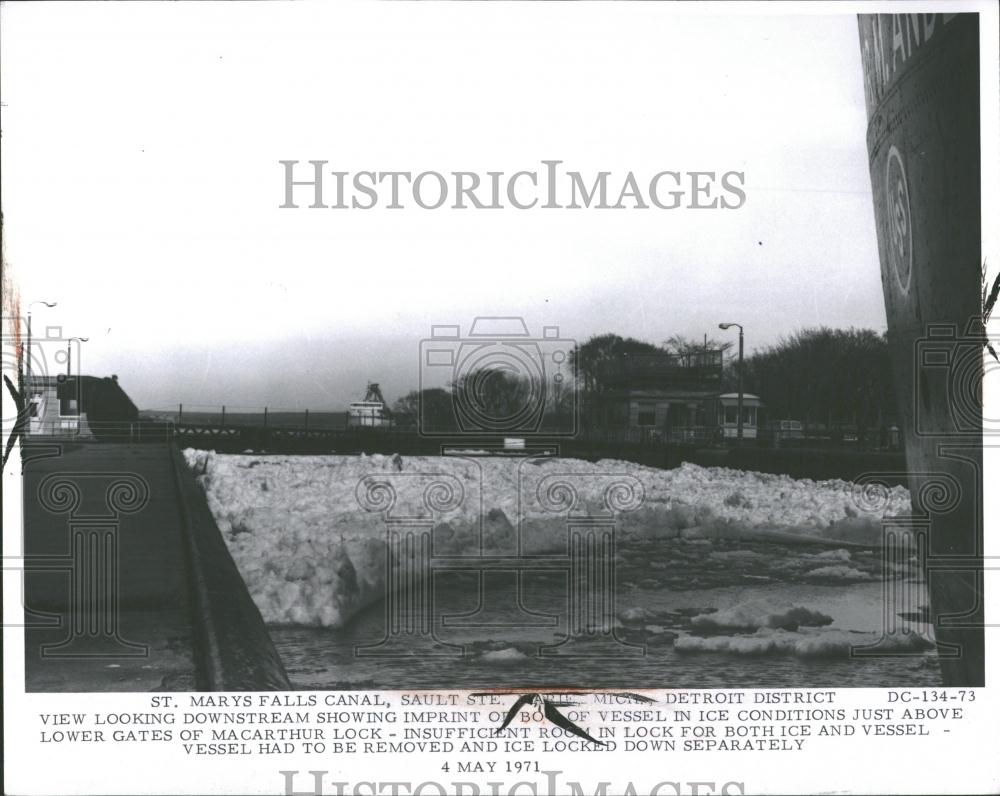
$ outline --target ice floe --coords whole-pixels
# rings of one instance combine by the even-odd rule
[[[716,540],[761,540],[779,543],[818,542],[837,545],[837,549],[797,555],[797,568],[811,578],[850,581],[874,577],[851,565],[851,553],[842,546],[878,546],[882,536],[881,519],[910,511],[909,491],[899,486],[886,492],[876,508],[858,499],[852,484],[842,481],[819,481],[689,464],[663,471],[616,460],[525,459],[476,457],[306,456],[226,455],[186,449],[185,458],[206,493],[208,505],[263,617],[268,623],[341,626],[363,608],[385,596],[387,570],[405,565],[418,548],[403,548],[386,564],[386,515],[414,517],[432,529],[434,555],[540,553],[566,549],[568,512],[596,514],[616,509],[619,532],[655,546],[660,538],[709,547],[704,554],[736,567],[753,560],[754,552],[710,550]],[[641,621],[638,614],[622,621]]]
[[[779,629],[762,628],[753,634],[741,635],[700,636],[687,635],[676,638],[673,649],[681,653],[724,653],[749,656],[776,655],[790,655],[802,657],[851,658],[852,649],[874,644],[882,638],[877,634],[829,628],[805,628],[795,631]],[[884,637],[881,641],[883,652],[923,652],[932,648],[932,643],[924,636],[914,631]]]

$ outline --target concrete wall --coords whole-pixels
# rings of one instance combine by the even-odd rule
[[[268,634],[263,621],[229,552],[207,504],[205,497],[176,446],[171,445],[171,451],[187,551],[188,565],[192,588],[196,650],[201,686],[204,690],[237,691],[290,690],[291,686],[281,661]]]

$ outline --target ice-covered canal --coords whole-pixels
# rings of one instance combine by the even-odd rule
[[[909,685],[939,683],[939,672],[923,623],[905,620],[880,648],[895,655],[857,657],[858,649],[882,639],[884,588],[888,582],[913,610],[925,602],[924,584],[904,559],[884,574],[881,519],[909,512],[909,494],[902,488],[862,496],[846,481],[820,482],[687,464],[668,472],[618,461],[436,457],[223,455],[190,449],[184,453],[205,491],[214,516],[297,688],[454,688],[591,686],[596,688]],[[581,525],[592,535],[613,528],[613,547],[590,548],[592,567],[606,551],[612,577],[581,597],[581,569],[558,565],[573,556]],[[420,599],[386,600],[387,581]],[[401,541],[387,557],[387,516]],[[527,569],[511,561],[547,559],[553,566]],[[470,558],[494,564],[464,568],[453,561]],[[420,548],[420,528],[427,529],[427,550]],[[395,643],[382,644],[391,626]]]

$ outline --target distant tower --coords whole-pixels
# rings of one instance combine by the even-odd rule
[[[370,382],[367,385],[366,393],[364,398],[364,402],[377,402],[385,406],[385,401],[383,397],[378,383]]]
[[[387,427],[391,425],[391,413],[382,394],[378,383],[368,382],[364,399],[350,404],[348,415],[348,424],[352,427]]]

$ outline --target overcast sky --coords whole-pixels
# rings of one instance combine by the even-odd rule
[[[865,143],[866,120],[855,16],[684,16],[668,5],[454,4],[307,5],[303,4],[24,4],[2,6],[3,196],[6,253],[25,300],[57,300],[57,309],[35,311],[35,332],[52,323],[91,339],[83,348],[83,372],[116,374],[141,408],[204,405],[336,409],[362,397],[366,380],[379,381],[390,403],[417,384],[418,344],[434,324],[469,324],[476,315],[521,315],[533,332],[552,324],[577,341],[608,330],[658,343],[673,334],[721,336],[719,321],[743,322],[750,351],[807,325],[885,327]],[[538,169],[545,158],[582,172],[745,171],[747,201],[740,210],[515,211],[278,209],[284,196],[280,160],[322,159],[338,170],[471,171]]]

